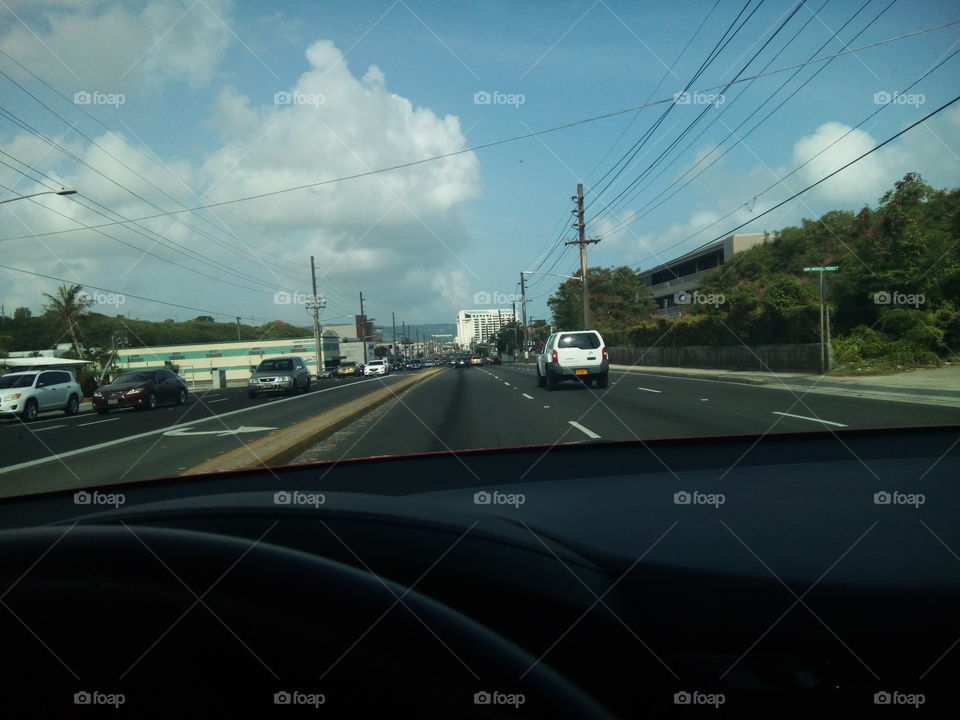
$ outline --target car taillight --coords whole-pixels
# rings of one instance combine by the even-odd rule
[[[558,353],[556,349],[553,349],[551,355],[551,362],[555,363],[559,362]]]
[[[608,360],[608,355],[607,351],[605,347],[601,348],[602,359],[607,360]]]

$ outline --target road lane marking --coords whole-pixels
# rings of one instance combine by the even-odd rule
[[[773,411],[773,414],[799,419],[822,423],[839,427],[847,427],[847,425],[841,423],[824,420],[817,418],[803,416],[782,412]]]
[[[637,389],[643,391],[660,394],[664,391],[648,388],[642,387],[638,387]]]
[[[508,386],[512,385],[508,382],[505,382],[503,383],[507,386]]]
[[[206,401],[206,404],[211,404],[219,402],[221,402],[229,400],[229,398],[219,398],[221,399],[217,399]]]
[[[534,398],[528,394],[524,393],[523,392],[523,397],[533,400]]]
[[[591,438],[597,439],[602,437],[575,421],[572,420],[567,422],[581,431]]]
[[[80,427],[114,421],[121,419],[118,417],[109,418],[80,424],[77,425],[77,427]]]
[[[34,432],[39,432],[54,429],[62,428],[67,426],[63,424],[59,424],[61,425],[56,425],[39,428],[32,431]]]
[[[241,413],[253,411],[264,406],[260,404],[246,407],[199,419],[119,438],[94,445],[75,449],[0,468],[0,475],[75,456],[92,452],[159,434],[163,434],[171,430],[217,420]],[[282,403],[293,402],[326,392],[333,391],[359,384],[376,381],[372,379],[335,386],[314,391],[307,395],[302,395],[276,399],[275,403]]]
[[[212,435],[224,436],[233,435],[240,433],[244,433],[266,431],[276,430],[276,427],[240,426],[239,428],[222,430],[206,431],[193,431],[189,428],[182,427],[165,432],[164,436],[180,437],[187,436]]]

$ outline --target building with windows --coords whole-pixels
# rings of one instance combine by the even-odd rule
[[[710,244],[670,261],[640,273],[641,279],[650,290],[657,305],[654,315],[667,316],[680,315],[696,301],[696,292],[705,274],[729,262],[734,255],[757,245],[767,242],[773,238],[771,234],[765,233],[735,234]]]
[[[115,365],[123,370],[162,366],[169,364],[177,368],[180,375],[193,385],[209,382],[221,371],[225,371],[226,381],[245,381],[254,367],[264,358],[287,355],[301,355],[313,371],[316,346],[314,337],[253,341],[210,343],[149,347],[126,347],[118,350]],[[325,367],[334,367],[347,356],[339,339],[332,333],[324,332],[322,339]],[[362,363],[362,345],[356,342],[360,358]],[[350,360],[357,353],[350,352]]]
[[[485,344],[497,334],[503,326],[519,319],[517,311],[510,309],[489,309],[487,310],[462,310],[458,312],[456,324],[457,331],[456,342],[462,348],[470,348],[480,344]]]

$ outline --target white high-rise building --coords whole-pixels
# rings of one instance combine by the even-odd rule
[[[483,344],[494,338],[501,328],[511,322],[518,320],[518,312],[511,309],[487,309],[483,310],[460,310],[457,315],[457,344],[462,348],[468,348],[478,344]]]

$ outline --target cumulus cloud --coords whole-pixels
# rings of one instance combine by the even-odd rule
[[[459,206],[480,191],[476,156],[467,153],[443,160],[218,208],[50,238],[45,241],[51,248],[69,248],[65,256],[28,240],[12,241],[5,249],[15,266],[91,284],[98,278],[107,287],[258,318],[279,317],[291,322],[305,322],[301,308],[273,307],[270,289],[257,280],[300,292],[309,290],[309,256],[316,256],[320,291],[330,297],[329,314],[354,312],[356,288],[362,288],[379,303],[423,310],[423,317],[405,316],[409,322],[435,318],[437,298],[459,298],[470,270],[459,257],[471,238],[459,215]],[[19,226],[6,236],[73,228],[77,225],[44,209],[46,205],[91,226],[119,217],[135,218],[159,212],[143,200],[169,210],[258,195],[417,161],[466,147],[457,117],[440,115],[390,91],[385,73],[374,66],[355,76],[339,50],[330,41],[318,41],[305,51],[309,66],[293,84],[253,98],[227,87],[211,100],[207,121],[216,138],[208,152],[191,159],[153,162],[147,149],[133,153],[134,138],[108,133],[94,136],[99,148],[79,139],[63,141],[83,163],[72,162],[36,138],[22,133],[10,137],[8,144],[21,159],[45,156],[44,167],[62,169],[56,179],[113,211],[108,218],[67,198],[40,198],[40,204],[16,203]],[[144,255],[145,249],[195,270],[259,290],[254,295]],[[24,177],[5,169],[0,174],[5,184],[25,193]],[[232,274],[210,265],[204,257],[238,271]],[[169,312],[147,305],[148,315]],[[163,112],[174,112],[174,105],[163,104]],[[27,280],[21,287],[32,296]]]

